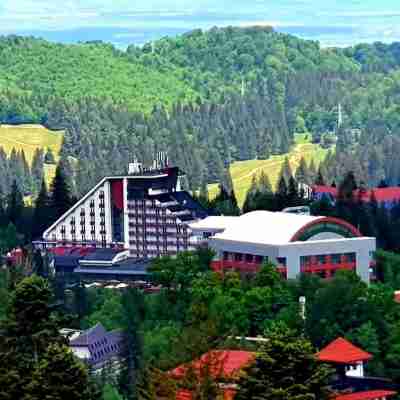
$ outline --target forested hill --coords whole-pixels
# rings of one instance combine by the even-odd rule
[[[194,100],[195,94],[182,78],[182,72],[177,68],[162,71],[151,66],[136,62],[128,58],[126,54],[116,49],[111,45],[100,43],[90,43],[71,45],[56,44],[33,38],[25,38],[12,36],[0,39],[0,91],[9,91],[13,94],[25,95],[29,98],[25,103],[25,109],[21,110],[27,116],[35,120],[46,112],[48,98],[60,98],[71,101],[75,101],[87,97],[91,97],[112,100],[117,103],[122,103],[131,110],[148,113],[156,103],[164,104],[168,107],[179,100],[186,101]]]
[[[399,154],[400,121],[399,116],[400,54],[399,45],[361,45],[346,49],[321,49],[318,43],[275,32],[268,27],[238,28],[213,28],[206,32],[196,30],[174,38],[165,38],[141,47],[130,46],[124,53],[107,44],[96,42],[68,45],[54,44],[36,38],[5,37],[0,40],[0,123],[38,122],[50,128],[65,130],[65,141],[61,154],[62,160],[77,160],[69,170],[74,178],[79,196],[104,175],[123,172],[127,163],[135,157],[146,163],[150,162],[155,151],[167,150],[171,160],[188,172],[188,187],[195,189],[212,182],[223,181],[227,183],[226,168],[233,160],[266,159],[269,155],[287,152],[293,142],[294,133],[310,132],[315,143],[324,143],[327,135],[336,135],[338,139],[336,155],[324,167],[326,179],[337,179],[348,168],[356,169],[360,180],[373,184],[384,178],[394,184],[400,178],[397,166],[388,160],[389,154]],[[341,130],[337,130],[339,102],[343,109]]]

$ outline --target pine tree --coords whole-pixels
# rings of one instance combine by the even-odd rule
[[[287,207],[288,201],[288,193],[286,181],[283,175],[282,174],[279,180],[276,195],[277,201],[279,205],[279,209],[281,210]]]
[[[315,185],[324,186],[325,186],[325,182],[324,177],[322,173],[321,167],[319,167],[316,180],[315,181]]]
[[[291,400],[328,399],[331,395],[327,388],[328,380],[332,372],[325,366],[318,362],[315,356],[315,351],[309,341],[292,332],[280,333],[272,332],[253,363],[245,370],[245,374],[239,379],[239,389],[235,399],[240,400],[271,400],[280,399]]]
[[[32,222],[32,239],[40,239],[43,233],[50,225],[52,220],[51,216],[50,203],[50,199],[47,192],[46,181],[42,180],[41,188],[37,199],[35,205]]]
[[[285,179],[287,183],[292,175],[293,176],[292,170],[290,164],[289,159],[290,158],[286,157],[280,173],[280,176],[283,176]]]
[[[35,193],[39,192],[42,182],[44,175],[44,171],[43,167],[44,159],[43,150],[39,148],[37,148],[35,152],[33,157],[31,171],[34,189],[35,189]]]
[[[244,213],[252,211],[257,209],[257,197],[259,197],[259,187],[257,179],[255,174],[253,174],[252,179],[251,185],[248,191],[247,192],[245,200],[243,207],[243,211]]]
[[[18,282],[12,293],[5,320],[1,323],[2,333],[0,340],[0,387],[4,388],[7,382],[7,391],[13,395],[15,399],[23,399],[27,386],[31,381],[32,373],[44,357],[50,343],[64,343],[65,339],[60,334],[61,325],[60,321],[55,315],[51,305],[52,293],[47,281],[35,275]],[[9,399],[0,392],[0,398]],[[7,367],[3,370],[1,366]]]
[[[289,179],[288,190],[287,194],[288,202],[288,206],[291,207],[297,206],[299,205],[301,200],[299,196],[298,185],[295,179],[294,179],[292,175]]]
[[[68,186],[64,172],[60,164],[56,167],[56,173],[52,185],[51,198],[50,203],[52,216],[53,220],[57,219],[67,211],[73,204],[72,200],[69,186]]]
[[[31,381],[26,386],[24,396],[22,400],[64,399],[73,400],[101,400],[101,394],[91,382],[89,378],[88,371],[82,363],[78,361],[72,352],[66,345],[50,344],[45,353],[33,372]]]
[[[14,180],[8,200],[7,209],[7,214],[9,221],[15,225],[17,225],[21,219],[24,206],[23,196],[17,184],[17,180]]]
[[[301,184],[305,184],[309,183],[309,174],[307,165],[305,160],[303,156],[300,161],[299,166],[296,171],[295,176],[296,181]]]
[[[259,192],[263,194],[268,193],[272,193],[272,186],[268,176],[263,170],[260,175],[259,181],[258,184]]]

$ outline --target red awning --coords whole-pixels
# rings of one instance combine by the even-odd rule
[[[383,399],[392,396],[396,395],[396,392],[392,391],[378,390],[373,390],[369,391],[359,392],[348,394],[336,396],[334,400],[368,400]]]
[[[355,346],[344,338],[338,338],[316,354],[319,361],[328,362],[344,364],[349,364],[354,363],[360,361],[366,361],[372,358],[372,355],[359,348]]]

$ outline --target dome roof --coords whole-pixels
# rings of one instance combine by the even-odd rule
[[[299,241],[304,241],[318,233],[314,228],[318,228],[319,230],[336,231],[343,237],[359,237],[361,235],[356,228],[342,220],[327,217],[302,215],[281,212],[255,211],[243,215],[237,218],[228,225],[224,232],[214,236],[215,239],[276,245]]]

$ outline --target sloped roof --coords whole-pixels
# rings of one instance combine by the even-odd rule
[[[187,390],[182,389],[177,391],[176,396],[176,400],[192,400],[192,393],[188,390]],[[230,389],[224,389],[223,392],[223,400],[233,400],[235,396],[236,392],[236,390]]]
[[[387,398],[387,397],[396,395],[396,392],[392,391],[382,390],[372,390],[370,391],[358,392],[354,393],[341,395],[337,396],[334,400],[371,400]]]
[[[186,364],[179,366],[170,372],[171,376],[177,379],[183,378],[189,369],[189,368],[193,368],[197,373],[201,373],[202,368],[204,368],[208,366],[210,374],[215,378],[231,378],[242,369],[254,360],[255,354],[247,351],[231,350],[216,350],[206,353],[197,360],[192,363]]]
[[[317,355],[318,360],[325,362],[328,362],[344,364],[350,364],[359,361],[366,361],[372,358],[372,355],[357,347],[345,339],[343,338],[338,338],[332,342],[320,351]]]
[[[240,218],[236,216],[210,216],[206,218],[195,222],[190,224],[190,228],[193,230],[203,231],[213,231],[224,230],[228,228],[232,224],[234,224]]]

